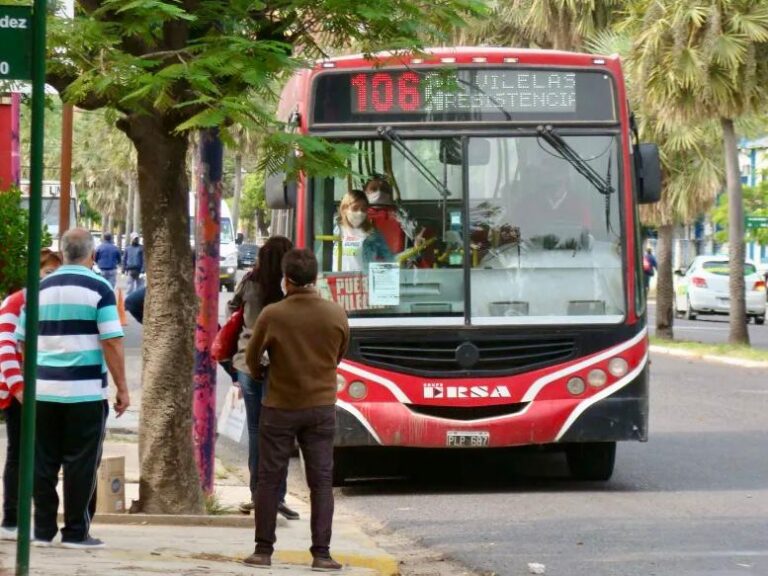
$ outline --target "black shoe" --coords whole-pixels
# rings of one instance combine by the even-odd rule
[[[299,513],[293,510],[287,506],[285,502],[278,503],[278,513],[284,517],[289,520],[299,520],[300,518]]]
[[[329,556],[327,557],[314,557],[311,567],[312,571],[323,572],[332,572],[339,571],[344,567],[339,563]]]
[[[105,547],[105,543],[99,539],[88,536],[85,540],[79,541],[66,541],[62,540],[61,546],[64,548],[75,549],[100,549]]]
[[[243,563],[250,566],[261,568],[266,568],[271,567],[271,554],[265,553],[259,553],[255,552],[242,561]]]

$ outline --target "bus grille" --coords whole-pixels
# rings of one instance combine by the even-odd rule
[[[523,410],[529,404],[529,402],[520,403],[470,407],[422,405],[404,404],[409,410],[417,414],[459,421],[469,421],[515,414]]]
[[[360,356],[363,360],[380,365],[420,372],[441,372],[445,373],[474,370],[481,371],[517,371],[565,359],[573,355],[577,349],[573,338],[470,341],[465,340],[417,342],[375,340],[370,342],[361,341],[358,346]]]

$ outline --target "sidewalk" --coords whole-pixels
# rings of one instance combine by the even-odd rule
[[[31,548],[31,573],[48,576],[101,576],[106,573],[154,576],[161,574],[191,575],[206,574],[220,575],[261,574],[301,575],[311,573],[309,510],[307,503],[289,494],[287,503],[301,514],[301,520],[291,522],[278,518],[277,542],[271,570],[256,570],[241,563],[253,550],[253,517],[237,513],[237,504],[248,499],[249,490],[240,479],[217,463],[215,491],[219,508],[225,513],[208,516],[152,516],[125,514],[96,515],[91,533],[107,543],[106,549],[89,551],[68,550],[55,546],[49,549]],[[344,574],[350,576],[394,576],[398,571],[398,561],[376,545],[373,540],[363,533],[353,519],[339,510],[335,518],[332,552],[335,558],[345,565]],[[123,455],[126,459],[126,505],[138,496],[138,444],[108,435],[104,448],[104,457]],[[0,575],[11,574],[15,560],[15,542],[0,542]],[[0,454],[5,455],[6,440],[4,430],[0,435]]]

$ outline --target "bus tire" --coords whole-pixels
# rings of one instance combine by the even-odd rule
[[[335,487],[340,487],[346,485],[346,480],[349,472],[348,455],[342,450],[335,448],[334,453],[332,484]]]
[[[606,481],[611,478],[615,464],[616,442],[596,442],[592,443],[577,443],[567,446],[566,453],[567,462],[571,475],[577,480],[600,481]]]

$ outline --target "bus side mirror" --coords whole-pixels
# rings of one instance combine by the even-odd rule
[[[296,204],[297,184],[295,181],[290,181],[286,180],[285,174],[281,172],[267,175],[265,181],[265,194],[267,206],[271,209],[287,209],[294,208]]]
[[[635,152],[635,172],[637,191],[637,200],[639,204],[650,204],[658,202],[661,196],[662,182],[661,166],[658,147],[656,144],[640,143]]]

